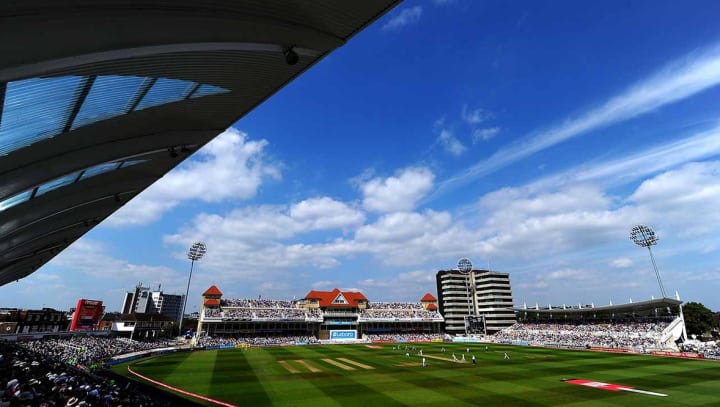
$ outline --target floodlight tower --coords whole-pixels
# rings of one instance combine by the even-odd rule
[[[461,258],[458,262],[457,266],[458,270],[462,275],[467,276],[466,285],[466,293],[468,305],[468,314],[465,319],[465,332],[467,336],[469,325],[469,318],[472,314],[471,309],[470,284],[471,273],[473,265],[471,261],[467,258]]]
[[[189,277],[181,315],[179,326],[179,334],[182,335],[182,328],[184,315],[187,302],[187,298],[189,294],[189,289],[193,270],[194,262],[199,260],[203,257],[206,252],[206,247],[205,243],[201,241],[196,241],[190,248],[188,252],[187,257],[191,260],[191,264]]]
[[[648,249],[654,270],[659,286],[661,292],[662,298],[666,298],[666,294],[664,288],[651,248],[652,245],[656,245],[659,239],[651,227],[643,225],[637,225],[631,228],[630,239],[637,245],[641,247],[645,247]]]

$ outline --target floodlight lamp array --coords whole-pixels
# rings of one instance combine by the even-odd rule
[[[204,242],[198,241],[193,244],[190,248],[188,252],[188,257],[191,261],[195,261],[199,260],[203,257],[206,252],[206,246]]]
[[[641,247],[649,247],[653,245],[656,245],[659,239],[653,229],[648,226],[642,225],[635,225],[631,230],[630,235],[630,239],[637,245]]]

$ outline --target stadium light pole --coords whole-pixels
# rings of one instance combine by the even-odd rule
[[[467,258],[462,258],[458,261],[457,268],[461,274],[468,277],[466,281],[466,292],[468,307],[468,314],[465,319],[465,334],[468,335],[469,318],[471,315],[471,309],[470,286],[470,275],[473,266],[471,261]]]
[[[661,292],[662,298],[666,298],[666,294],[651,248],[652,245],[656,245],[659,239],[651,227],[643,225],[637,225],[631,228],[630,239],[637,245],[641,247],[645,247],[648,249],[654,270],[659,286]]]
[[[179,326],[179,335],[182,335],[182,328],[185,310],[189,293],[189,289],[191,281],[194,263],[202,258],[206,252],[206,246],[204,242],[198,241],[193,244],[190,248],[188,252],[187,256],[191,261],[190,272],[187,285],[186,294],[184,300]]]

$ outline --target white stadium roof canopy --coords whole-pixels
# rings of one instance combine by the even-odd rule
[[[569,306],[537,307],[539,308],[529,307],[525,308],[515,307],[514,311],[536,316],[545,315],[553,315],[557,316],[561,315],[576,316],[582,315],[584,316],[616,314],[648,313],[659,309],[663,309],[669,307],[675,307],[681,305],[682,301],[670,298],[658,298],[655,299],[611,305],[591,306],[585,305],[581,307]]]
[[[31,274],[174,167],[347,40],[398,4],[401,0],[268,0],[218,1],[154,0],[84,1],[27,0],[0,4],[0,126],[0,286]],[[291,48],[298,57],[296,65],[287,63],[285,52]]]

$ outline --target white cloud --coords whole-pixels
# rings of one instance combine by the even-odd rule
[[[483,141],[487,141],[495,137],[501,131],[500,127],[492,127],[488,128],[475,129],[472,134],[473,143],[478,143]]]
[[[633,265],[634,263],[631,259],[624,257],[622,258],[614,259],[610,261],[609,266],[615,268],[627,268]]]
[[[376,178],[360,186],[366,208],[386,209],[378,218],[366,223],[365,215],[350,204],[324,197],[315,197],[291,205],[265,206],[238,208],[226,214],[201,214],[176,234],[166,237],[166,243],[185,247],[197,238],[206,239],[209,249],[203,265],[214,277],[228,284],[241,284],[260,289],[265,281],[297,281],[292,270],[327,270],[315,275],[313,288],[327,289],[350,284],[355,275],[366,276],[353,283],[365,290],[374,290],[396,298],[409,294],[396,289],[398,277],[377,276],[362,258],[370,257],[385,267],[397,267],[401,273],[409,267],[425,267],[436,270],[471,252],[477,259],[490,259],[503,270],[512,263],[523,272],[513,274],[514,286],[541,299],[565,289],[571,295],[565,301],[583,300],[589,296],[596,301],[609,298],[610,289],[645,290],[632,295],[641,299],[654,294],[653,279],[644,266],[634,269],[629,259],[637,250],[627,238],[629,227],[639,222],[661,225],[661,238],[673,243],[664,246],[659,255],[670,256],[683,252],[696,253],[702,248],[679,237],[687,228],[708,237],[720,230],[720,218],[712,212],[720,198],[716,186],[720,184],[720,162],[691,163],[648,179],[625,197],[608,194],[597,184],[583,184],[543,189],[536,187],[504,188],[487,194],[478,200],[477,219],[455,219],[449,212],[429,210],[413,211],[414,204],[431,186],[433,176],[427,169],[406,169],[387,179]],[[421,280],[417,285],[406,281],[405,287],[433,287],[422,279],[433,278],[434,272],[414,275]],[[411,196],[400,201],[414,203],[409,205],[380,197]],[[309,234],[307,239],[299,235],[322,229],[323,234]],[[348,266],[358,259],[365,269]],[[691,211],[683,213],[689,203]],[[287,291],[298,288],[291,284]],[[698,213],[709,214],[701,218]]]
[[[298,235],[321,230],[331,234],[338,229],[353,229],[363,224],[365,217],[363,213],[343,203],[327,197],[316,197],[289,206],[277,205],[266,205],[254,207],[237,208],[224,215],[203,213],[196,216],[190,225],[171,235],[165,236],[164,240],[168,244],[186,247],[197,239],[205,239],[209,252],[203,260],[207,267],[216,270],[216,274],[230,281],[246,278],[259,281],[273,277],[281,278],[286,271],[295,267],[308,266],[318,269],[336,268],[339,262],[335,257],[351,254],[359,250],[353,242],[335,241],[308,244],[292,242]]]
[[[480,199],[478,212],[485,215],[480,226],[489,254],[505,258],[519,254],[527,258],[538,258],[544,254],[581,251],[585,248],[595,248],[621,241],[626,241],[629,228],[636,223],[645,223],[662,227],[659,233],[675,239],[691,236],[709,236],[720,229],[720,213],[714,209],[720,201],[720,161],[687,164],[675,170],[667,171],[644,181],[625,199],[611,198],[596,185],[580,185],[552,190],[539,191],[536,184],[531,187],[505,188],[487,194]],[[676,247],[676,249],[697,251],[698,247]],[[619,267],[623,262],[617,262],[612,267]]]
[[[264,245],[271,241],[288,239],[302,233],[321,230],[339,229],[361,225],[364,221],[364,215],[361,211],[354,209],[343,203],[327,197],[318,197],[302,201],[288,207],[281,205],[267,205],[234,209],[225,216],[214,214],[201,213],[194,220],[194,226],[190,234],[183,232],[171,238],[184,243],[189,243],[195,239],[191,235],[201,238],[212,236],[244,242],[249,246]]]
[[[604,302],[596,302],[595,305],[605,305],[609,299],[605,296],[613,294],[617,295],[621,292],[635,292],[642,285],[637,279],[637,275],[627,274],[609,276],[602,271],[590,268],[560,268],[547,273],[542,272],[525,275],[521,275],[516,286],[523,291],[524,295],[529,295],[532,302],[527,304],[529,308],[534,308],[537,300],[541,307],[551,304],[555,306],[566,304],[567,306],[590,305],[594,298]],[[516,303],[526,301],[519,301],[516,295]],[[598,291],[603,292],[598,297]]]
[[[487,212],[486,225],[498,230],[503,230],[509,225],[521,225],[529,218],[535,219],[566,215],[570,213],[587,213],[595,211],[604,211],[611,201],[595,187],[588,185],[580,185],[559,191],[545,192],[536,194],[521,188],[504,188],[487,194],[479,201],[481,209]]]
[[[260,284],[259,284],[258,288],[261,293],[264,293],[266,298],[271,298],[275,299],[278,298],[282,298],[282,293],[290,291],[293,287],[289,282],[285,281],[266,281]],[[268,296],[268,292],[270,293]]]
[[[421,213],[411,212],[399,212],[384,215],[374,223],[365,225],[357,230],[354,241],[357,248],[361,248],[362,252],[373,255],[377,260],[387,265],[421,265],[430,260],[437,259],[457,258],[468,253],[475,253],[481,250],[477,247],[478,239],[478,232],[467,230],[460,224],[454,224],[450,213],[428,210]]]
[[[702,91],[720,84],[720,45],[702,51],[693,53],[670,64],[653,75],[630,87],[627,91],[610,99],[603,104],[574,118],[567,119],[561,124],[527,137],[521,142],[500,150],[487,159],[472,166],[442,183],[440,190],[457,187],[479,177],[486,175],[517,161],[557,144],[578,136],[649,112],[671,103],[690,97]]]
[[[526,282],[524,282],[517,284],[517,287],[525,289],[534,290],[538,290],[548,288],[549,284],[546,280],[542,279],[535,279],[537,280]]]
[[[428,210],[421,214],[413,212],[399,212],[383,215],[376,223],[362,226],[356,233],[356,239],[360,241],[371,241],[376,243],[385,242],[391,242],[401,244],[409,244],[412,240],[423,236],[436,234],[448,228],[451,223],[451,216],[446,212],[437,212]]]
[[[349,184],[356,188],[360,188],[361,185],[372,179],[375,175],[375,169],[371,168],[366,168],[359,174],[353,177],[348,180]]]
[[[230,199],[242,200],[254,197],[265,177],[280,179],[280,172],[277,166],[266,162],[262,152],[268,144],[266,140],[252,141],[247,140],[247,135],[231,127],[215,138],[187,161],[164,176],[109,218],[104,224],[111,226],[120,226],[143,225],[157,220],[166,212],[185,201],[219,202]]]
[[[632,217],[626,208],[612,209],[616,202],[604,194],[597,186],[587,185],[579,185],[554,191],[535,191],[524,188],[504,188],[485,195],[479,200],[478,213],[485,214],[479,228],[483,234],[482,247],[489,256],[500,259],[508,259],[519,256],[525,259],[536,259],[549,254],[567,253],[601,245],[623,238],[627,235],[627,225],[632,223]]]
[[[96,278],[119,280],[124,281],[132,286],[150,276],[157,281],[162,282],[166,281],[170,282],[178,280],[179,274],[174,270],[164,266],[156,266],[135,264],[123,259],[116,258],[110,252],[110,248],[98,241],[85,238],[81,238],[52,260],[50,264],[83,273]],[[181,288],[180,284],[174,288]]]
[[[500,264],[519,260],[536,262],[550,255],[579,253],[622,245],[629,251],[635,250],[627,238],[628,227],[640,221],[662,219],[663,235],[671,239],[684,231],[677,224],[704,233],[720,230],[720,217],[711,213],[720,196],[715,195],[715,186],[720,184],[716,163],[700,163],[662,174],[640,185],[629,200],[611,198],[596,185],[579,185],[552,191],[531,191],[526,188],[505,188],[485,195],[479,202],[481,216],[473,228],[466,227],[447,212],[427,210],[421,212],[397,211],[385,213],[373,222],[365,224],[363,214],[346,204],[326,197],[312,198],[290,206],[262,206],[236,209],[226,215],[202,214],[196,217],[192,225],[165,239],[167,243],[185,247],[197,238],[207,239],[209,250],[205,265],[217,270],[217,275],[230,280],[280,278],[289,270],[296,268],[335,269],[347,259],[357,256],[369,255],[386,265],[419,265],[473,253],[477,256],[490,258]],[[297,235],[316,230],[331,232],[323,240],[298,242]],[[630,268],[626,260],[619,258],[609,263],[613,269]],[[686,214],[681,211],[689,202],[676,199],[677,195],[689,197],[693,210]],[[399,185],[408,185],[407,170],[393,180]],[[555,269],[548,279],[574,267],[569,264]],[[690,220],[695,213],[709,213],[708,217]],[[608,260],[596,264],[599,270],[607,270]],[[378,180],[377,184],[393,190],[393,184]],[[344,237],[331,238],[332,234],[341,230]],[[682,195],[677,188],[684,184],[688,186]],[[678,247],[677,250],[699,250]]]
[[[365,279],[358,282],[361,291],[371,298],[377,298],[381,299],[390,298],[394,298],[399,301],[418,302],[426,292],[436,292],[436,285],[435,274],[438,270],[416,270],[416,271],[397,273],[384,278],[375,278]]]
[[[703,235],[717,229],[720,225],[720,212],[716,209],[720,202],[720,160],[711,162],[689,163],[676,170],[668,171],[650,179],[644,181],[627,200],[641,206],[647,214],[648,223],[662,224],[665,228],[673,228],[683,236]]]
[[[328,291],[333,289],[337,287],[340,283],[339,281],[335,280],[320,280],[322,281],[317,281],[311,284],[311,288],[315,290],[324,290]]]
[[[380,212],[406,211],[411,210],[416,206],[418,201],[424,197],[431,189],[433,185],[434,174],[426,168],[413,167],[404,169],[397,175],[383,179],[379,178],[372,179],[360,186],[363,197],[363,207],[369,211]]]
[[[700,132],[689,137],[675,140],[639,151],[614,159],[567,171],[561,174],[550,176],[535,182],[536,186],[542,188],[551,185],[555,186],[580,182],[601,182],[605,185],[622,185],[677,166],[692,161],[704,159],[720,153],[720,127],[716,127],[709,130]]]
[[[290,217],[303,225],[305,229],[312,230],[333,229],[359,225],[363,224],[365,216],[362,212],[351,208],[344,203],[332,199],[328,197],[319,197],[305,200],[291,206],[290,211]]]
[[[461,115],[462,119],[468,124],[474,126],[479,124],[491,118],[492,114],[480,108],[469,110],[465,104],[462,108]]]
[[[356,232],[351,239],[339,238],[316,242],[295,243],[295,235],[311,230],[317,223],[293,218],[286,207],[275,206],[237,209],[224,216],[213,214],[203,214],[196,217],[191,225],[165,238],[165,243],[185,248],[196,239],[205,239],[209,252],[203,260],[203,267],[212,271],[213,275],[228,282],[253,281],[288,278],[288,270],[305,267],[316,269],[333,269],[341,265],[341,260],[360,255],[372,255],[384,264],[419,264],[427,259],[439,256],[454,255],[454,247],[461,238],[470,236],[452,226],[450,214],[443,212],[426,211],[421,214],[410,212],[393,213],[384,215],[374,223],[361,226],[355,224]],[[334,224],[338,229],[342,224]]]
[[[451,131],[447,129],[442,129],[437,139],[438,143],[443,146],[444,150],[454,156],[460,156],[465,152],[467,148],[453,135]]]
[[[414,7],[406,8],[402,9],[399,13],[395,13],[382,27],[383,30],[394,30],[406,26],[410,24],[416,23],[420,20],[423,10],[422,6],[412,6]]]
[[[641,254],[628,238],[629,227],[637,223],[655,225],[661,241],[654,253],[660,270],[673,270],[662,275],[669,293],[675,290],[698,293],[699,287],[690,288],[686,275],[693,274],[706,279],[708,269],[713,267],[712,256],[700,256],[704,248],[716,244],[715,237],[720,231],[720,217],[715,208],[720,199],[720,161],[687,163],[679,168],[664,172],[646,180],[624,196],[611,196],[598,185],[563,186],[556,190],[551,183],[533,183],[531,187],[505,188],[485,195],[479,202],[477,229],[481,232],[469,239],[476,239],[474,253],[491,258],[512,275],[516,301],[532,300],[547,303],[590,301],[605,304],[611,299],[625,303],[629,298],[646,299],[658,294],[655,277],[647,257],[639,264],[630,259]],[[681,273],[690,257],[694,272]]]
[[[486,194],[485,200],[508,193],[518,197],[531,196],[535,194],[559,190],[565,188],[574,188],[578,185],[594,185],[598,187],[602,186],[608,188],[627,184],[690,162],[704,159],[720,154],[720,127],[715,127],[709,130],[700,132],[688,137],[658,145],[611,160],[596,162],[543,177],[521,187],[505,188]],[[538,169],[545,170],[545,165],[541,164]],[[437,191],[430,196],[437,196]]]
[[[551,272],[548,276],[549,279],[554,280],[583,280],[587,279],[592,278],[592,274],[585,270],[577,269],[562,269]]]
[[[710,281],[714,282],[716,281],[720,281],[720,270],[711,270],[713,271],[695,272],[681,272],[679,278],[686,281]]]

